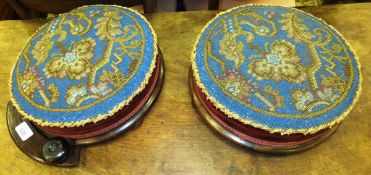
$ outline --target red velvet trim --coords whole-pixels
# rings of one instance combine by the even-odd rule
[[[142,92],[133,98],[133,100],[129,104],[112,116],[100,121],[96,123],[89,123],[83,126],[77,127],[66,128],[52,127],[48,127],[38,126],[39,128],[48,133],[65,138],[78,139],[82,139],[89,138],[103,134],[112,130],[121,125],[127,121],[140,111],[145,104],[151,96],[155,88],[159,75],[160,70],[161,54],[158,54],[156,63],[156,67],[154,70],[153,74],[149,80],[148,84]]]
[[[306,135],[298,133],[298,134],[281,135],[280,133],[271,133],[267,131],[257,128],[251,126],[243,123],[235,119],[229,117],[219,110],[208,100],[207,100],[206,96],[196,84],[193,80],[194,89],[196,94],[201,104],[206,110],[209,115],[217,122],[223,126],[226,129],[241,138],[251,142],[263,145],[274,146],[292,146],[302,144],[308,142],[317,138],[326,133],[330,129],[325,129],[321,130],[314,134],[308,134]]]

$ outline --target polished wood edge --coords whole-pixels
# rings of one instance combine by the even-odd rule
[[[80,148],[78,145],[74,145],[72,140],[66,140],[69,145],[68,154],[63,162],[59,163],[55,163],[47,162],[44,158],[42,154],[42,148],[50,139],[54,139],[52,137],[48,137],[40,132],[37,127],[32,124],[31,122],[24,118],[23,118],[21,114],[17,112],[17,111],[10,101],[8,102],[7,109],[6,118],[8,130],[11,137],[14,142],[19,149],[25,154],[31,158],[39,162],[46,164],[57,166],[66,167],[70,167],[79,165],[80,159]],[[25,122],[29,127],[33,133],[31,137],[24,141],[23,142],[19,136],[14,128],[23,122]]]
[[[320,136],[307,142],[300,144],[296,145],[276,146],[268,145],[264,145],[247,140],[243,139],[232,132],[225,128],[214,119],[206,110],[199,100],[198,96],[194,90],[194,80],[192,74],[192,70],[190,69],[188,80],[192,98],[193,103],[198,112],[208,124],[220,134],[229,140],[245,148],[251,149],[258,152],[274,154],[287,154],[300,152],[311,148],[317,145],[325,140],[335,133],[336,129],[339,126],[337,125],[332,128],[327,132]]]

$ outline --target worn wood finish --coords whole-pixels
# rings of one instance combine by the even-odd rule
[[[360,58],[364,80],[362,85],[363,91],[360,100],[347,118],[332,137],[317,147],[301,153],[283,156],[266,155],[243,149],[220,136],[202,120],[192,105],[187,81],[192,47],[196,37],[208,20],[214,16],[217,12],[197,12],[167,13],[153,14],[148,17],[158,35],[159,44],[165,60],[166,75],[163,89],[157,102],[140,127],[108,143],[87,147],[82,153],[80,166],[75,168],[58,168],[45,165],[35,162],[20,151],[12,141],[7,131],[5,117],[6,105],[9,100],[7,85],[10,70],[27,39],[44,21],[0,21],[0,92],[1,96],[0,105],[0,149],[2,153],[0,157],[0,174],[24,174],[28,173],[39,174],[169,174],[316,174],[371,174],[371,121],[369,117],[371,110],[371,105],[369,101],[371,97],[371,65],[370,52],[371,40],[371,4],[362,4],[328,6],[304,9],[316,16],[321,17],[340,31],[357,52]]]

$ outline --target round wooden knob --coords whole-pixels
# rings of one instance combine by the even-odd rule
[[[45,160],[46,161],[50,163],[57,163],[62,162],[66,158],[68,151],[68,146],[66,142],[62,140],[58,139],[54,139],[52,140],[51,140],[46,143],[45,144],[42,149],[42,154]]]

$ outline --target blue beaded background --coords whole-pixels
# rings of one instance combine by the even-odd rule
[[[132,97],[137,93],[138,89],[142,89],[153,69],[156,53],[157,53],[155,37],[151,28],[146,20],[142,16],[131,10],[117,6],[87,6],[80,8],[74,11],[80,11],[87,14],[91,11],[101,11],[103,8],[115,10],[120,10],[126,13],[120,13],[121,18],[120,21],[123,27],[135,23],[129,16],[139,22],[140,27],[144,34],[144,36],[140,34],[133,39],[145,41],[140,44],[145,44],[144,49],[139,68],[126,85],[111,97],[89,108],[78,110],[74,109],[64,101],[64,97],[67,85],[78,85],[87,83],[86,77],[79,80],[73,80],[66,78],[62,78],[62,79],[54,77],[45,78],[45,84],[47,85],[53,83],[62,89],[57,102],[50,105],[49,109],[44,110],[34,105],[30,104],[28,100],[19,93],[22,89],[17,85],[16,80],[18,75],[25,71],[25,60],[22,54],[26,51],[24,50],[18,60],[13,71],[11,85],[12,96],[21,109],[23,111],[37,120],[50,123],[72,123],[87,120],[102,115],[108,115],[116,110],[115,107]],[[94,29],[87,33],[84,37],[73,36],[68,34],[66,39],[63,42],[67,45],[75,40],[78,41],[87,38],[92,38],[96,41],[96,46],[93,52],[96,53],[101,52],[103,47],[104,42],[99,40],[97,36],[93,34],[97,31]],[[40,28],[36,34],[29,40],[30,48],[29,52],[31,52],[34,45],[45,33],[55,21],[61,18],[61,15]],[[122,72],[126,73],[130,62],[122,62],[118,67]],[[43,70],[45,63],[37,66],[39,76],[45,76]],[[34,101],[42,106],[40,96],[35,92]],[[83,106],[93,102],[93,100],[88,100],[80,104]],[[55,44],[50,52],[58,52]],[[31,57],[31,64],[36,64],[35,59]],[[90,60],[93,62],[97,61],[99,58],[94,57]],[[103,73],[98,71],[96,79]],[[108,63],[104,68],[110,70]],[[115,58],[111,55],[110,62]],[[93,27],[97,21],[93,20]],[[57,40],[57,37],[53,37],[52,40]],[[137,52],[138,50],[133,49],[132,52]],[[62,109],[63,111],[53,110],[55,109]],[[50,60],[49,56],[46,60]]]
[[[194,65],[197,71],[194,71],[197,77],[199,77],[200,84],[203,85],[207,94],[214,98],[219,105],[215,105],[218,107],[222,106],[233,113],[237,114],[240,121],[251,121],[251,122],[261,126],[266,126],[270,128],[289,129],[306,129],[328,124],[334,121],[350,108],[353,103],[360,85],[359,66],[352,51],[341,36],[335,31],[322,21],[315,18],[303,12],[289,8],[269,6],[260,6],[245,6],[236,8],[213,19],[203,31],[199,38],[196,45]],[[226,95],[214,81],[205,67],[204,58],[204,47],[206,42],[210,42],[215,46],[213,51],[218,57],[219,51],[219,47],[217,42],[219,36],[215,39],[207,38],[212,26],[214,26],[218,21],[228,19],[231,13],[241,10],[248,10],[258,12],[260,15],[264,15],[268,12],[275,12],[278,16],[283,13],[296,12],[298,16],[304,19],[304,23],[311,29],[315,27],[325,27],[334,32],[331,34],[341,39],[336,41],[345,45],[346,46],[346,50],[349,54],[354,73],[354,79],[348,92],[345,98],[331,110],[323,114],[310,116],[311,117],[300,117],[304,113],[288,108],[290,107],[277,110],[279,113],[288,114],[294,114],[300,116],[296,118],[292,117],[280,117],[276,115],[267,115],[250,109]],[[295,44],[295,39],[286,37],[287,34],[278,23],[278,18],[275,22],[279,31],[276,38],[265,38],[261,37],[257,40],[253,41],[259,44],[267,41],[271,43],[279,39],[283,39]],[[219,66],[208,57],[208,63],[210,66],[213,73],[220,77],[222,73]],[[276,83],[272,80],[261,80],[257,83],[262,87]],[[274,86],[280,88],[281,92],[289,92],[290,89],[284,89],[289,86],[282,85]],[[243,76],[247,77],[255,81],[257,80],[250,74],[244,71]],[[309,61],[307,57],[302,57],[301,64],[308,64]],[[247,69],[248,64],[244,63],[240,69]],[[226,62],[227,67],[232,67],[234,63]],[[290,98],[286,98],[284,103],[291,103]],[[252,98],[250,103],[254,103],[256,99]],[[250,54],[245,49],[245,56]],[[287,97],[290,93],[287,93],[283,96]],[[306,51],[301,51],[302,55]],[[297,44],[298,49],[301,45]],[[291,85],[295,87],[296,85]]]

